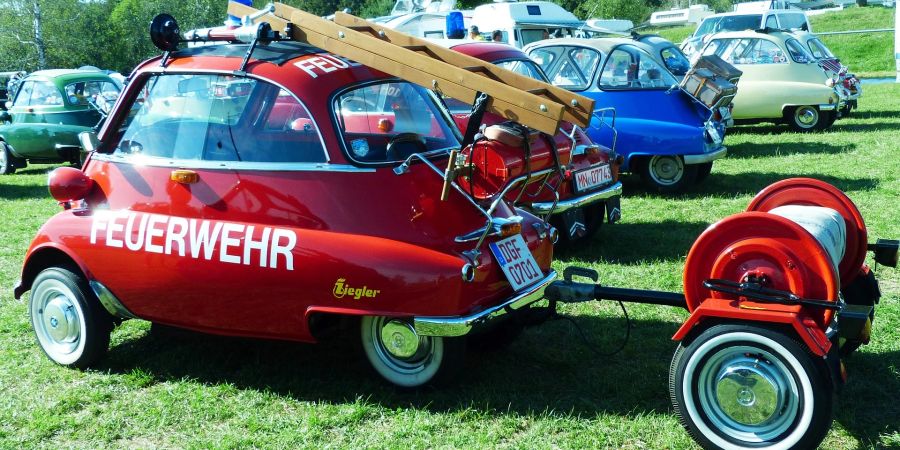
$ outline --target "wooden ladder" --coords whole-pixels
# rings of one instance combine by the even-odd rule
[[[402,33],[345,13],[337,12],[333,22],[281,3],[275,3],[275,13],[261,16],[256,22],[268,22],[272,29],[286,34],[285,30],[290,28],[289,38],[355,61],[366,66],[436,91],[471,105],[480,91],[489,97],[488,111],[537,130],[553,135],[559,129],[561,120],[585,127],[589,125],[594,105],[593,100],[441,46],[431,42]],[[228,13],[240,17],[258,13],[256,9],[234,2],[229,2]]]

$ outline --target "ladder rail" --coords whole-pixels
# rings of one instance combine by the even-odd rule
[[[473,102],[478,91],[485,92],[491,97],[487,110],[548,134],[555,134],[566,111],[565,105],[546,97],[542,97],[480,74],[475,73],[431,56],[383,40],[369,33],[357,31],[281,3],[275,3],[275,13],[262,16],[257,20],[268,22],[272,29],[283,32],[290,27],[290,39],[306,43],[388,74],[431,89],[436,89],[446,95],[468,103]],[[256,9],[230,1],[228,12],[239,17],[257,13]],[[548,84],[532,80],[540,84],[539,88],[551,92]],[[490,64],[473,58],[478,63],[465,66]],[[436,46],[424,40],[426,48]],[[514,73],[497,67],[498,72]]]

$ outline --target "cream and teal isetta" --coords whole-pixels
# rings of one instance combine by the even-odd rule
[[[797,131],[814,131],[828,128],[841,116],[840,112],[848,100],[836,87],[808,49],[790,33],[778,31],[763,32],[743,31],[714,34],[702,51],[703,55],[715,54],[744,72],[738,84],[738,91],[733,101],[732,115],[736,122],[784,122]]]
[[[33,73],[23,80],[14,96],[6,103],[7,111],[0,112],[0,174],[9,174],[26,166],[28,162],[68,162],[79,163],[81,152],[77,134],[91,129],[100,121],[102,114],[91,102],[113,102],[121,90],[114,80],[102,72],[93,70],[46,70]]]

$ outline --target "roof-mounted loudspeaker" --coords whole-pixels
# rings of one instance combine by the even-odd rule
[[[152,43],[159,49],[168,52],[176,50],[180,39],[180,30],[177,22],[175,18],[168,14],[162,13],[153,18],[150,25],[150,36]]]

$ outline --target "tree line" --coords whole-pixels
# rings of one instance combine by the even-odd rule
[[[88,65],[127,73],[142,60],[159,53],[149,40],[149,22],[158,13],[166,12],[177,18],[182,30],[215,26],[223,23],[227,6],[225,0],[0,0],[0,71],[37,70],[51,68],[72,68]],[[552,0],[581,17],[625,18],[639,23],[647,19],[652,11],[687,1],[669,0]],[[320,15],[326,15],[345,8],[362,17],[375,17],[388,14],[393,4],[393,0],[282,0],[282,2]],[[719,11],[730,9],[731,0],[711,0],[706,2]],[[459,8],[472,8],[486,0],[458,0]],[[267,4],[267,0],[254,0],[254,6],[259,8]]]

